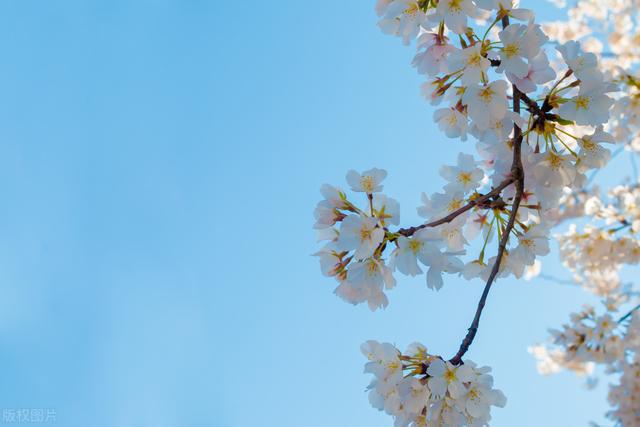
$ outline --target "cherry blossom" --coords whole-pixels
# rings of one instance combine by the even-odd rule
[[[365,304],[373,311],[387,306],[399,275],[409,276],[406,281],[423,280],[429,289],[440,290],[450,275],[484,285],[471,325],[451,358],[433,355],[417,343],[403,353],[390,344],[369,341],[361,348],[369,360],[364,371],[375,376],[368,388],[370,405],[393,416],[396,426],[452,427],[489,425],[492,407],[503,407],[507,399],[495,389],[488,369],[464,359],[476,337],[487,298],[494,282],[510,276],[535,281],[544,267],[540,260],[551,252],[552,233],[566,221],[587,216],[593,223],[579,227],[572,223],[558,233],[561,260],[581,285],[605,299],[604,314],[589,308],[571,317],[571,322],[551,334],[550,345],[531,347],[546,373],[565,368],[582,373],[590,373],[594,363],[603,363],[620,372],[632,372],[640,336],[634,315],[618,317],[615,312],[629,305],[633,294],[624,288],[619,273],[623,265],[640,263],[640,241],[634,236],[640,229],[640,187],[631,185],[611,191],[605,198],[590,186],[596,170],[603,168],[614,155],[615,144],[627,138],[626,149],[640,151],[640,84],[630,69],[622,71],[610,65],[603,67],[603,42],[597,38],[573,41],[591,32],[583,20],[609,18],[607,13],[598,16],[596,4],[575,13],[577,23],[563,29],[551,24],[537,25],[532,11],[508,0],[377,0],[376,9],[381,30],[417,48],[412,64],[424,80],[421,91],[435,108],[428,113],[444,137],[464,141],[471,137],[477,140],[458,155],[455,164],[439,166],[441,189],[422,194],[417,211],[423,222],[412,225],[402,225],[399,201],[381,192],[388,172],[377,168],[346,173],[349,193],[326,183],[321,189],[322,199],[316,206],[314,227],[323,246],[316,254],[322,274],[337,281],[336,295],[351,304]],[[612,390],[613,419],[630,423],[628,377]],[[640,57],[626,33],[615,30],[614,50],[628,65]],[[634,23],[617,21],[617,28],[633,28]],[[548,44],[550,37],[557,45],[555,50]],[[429,138],[428,144],[443,143]]]
[[[389,343],[381,343],[372,340],[362,344],[361,349],[368,361],[365,365],[365,372],[374,375],[368,387],[369,393],[369,401],[373,407],[394,417],[396,426],[436,426],[440,425],[455,426],[478,426],[487,424],[491,420],[490,407],[505,407],[506,399],[503,393],[493,387],[493,380],[488,367],[479,367],[471,361],[467,360],[461,366],[455,366],[437,356],[429,354],[424,346],[414,343],[403,353]]]

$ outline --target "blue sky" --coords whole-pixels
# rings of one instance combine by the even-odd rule
[[[0,221],[0,407],[5,408],[54,408],[61,426],[216,426],[391,426],[393,421],[368,406],[359,344],[369,338],[394,342],[403,347],[418,339],[436,353],[453,354],[468,327],[482,284],[450,277],[441,293],[429,291],[421,278],[400,280],[387,310],[375,313],[345,304],[332,294],[335,283],[321,276],[313,253],[316,249],[312,212],[322,182],[342,185],[347,169],[387,168],[385,191],[401,202],[403,225],[416,224],[420,191],[435,192],[443,185],[436,171],[441,164],[454,161],[459,150],[471,152],[474,145],[444,138],[431,123],[432,109],[419,96],[420,79],[409,66],[413,50],[377,31],[372,1],[281,2],[181,0],[39,1],[0,1]],[[604,413],[606,387],[587,392],[572,374],[538,377],[526,346],[546,338],[546,328],[559,325],[589,297],[576,288],[535,281],[530,283],[502,280],[494,288],[469,358],[494,367],[496,383],[510,398],[507,408],[494,411],[494,426],[584,425]],[[546,262],[550,272],[568,278],[553,253]],[[543,18],[554,11],[544,2]]]

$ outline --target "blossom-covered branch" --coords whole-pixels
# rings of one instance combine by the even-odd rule
[[[376,7],[382,32],[398,36],[407,44],[418,41],[413,66],[428,77],[422,92],[434,107],[433,119],[445,136],[465,141],[471,134],[477,141],[477,156],[460,152],[455,165],[440,167],[440,175],[446,182],[442,192],[423,196],[417,213],[426,220],[420,225],[401,229],[399,202],[382,193],[387,171],[375,168],[363,172],[349,171],[345,179],[352,192],[363,196],[360,201],[338,187],[326,184],[320,189],[324,198],[314,210],[319,240],[327,242],[317,254],[323,274],[339,281],[334,293],[351,304],[367,303],[371,311],[388,306],[387,292],[396,286],[396,273],[412,276],[425,274],[427,287],[438,290],[444,286],[444,274],[461,276],[467,280],[482,279],[485,286],[470,328],[456,355],[449,360],[427,352],[419,343],[403,354],[392,345],[370,341],[363,349],[369,360],[366,370],[376,377],[369,387],[371,404],[395,417],[396,426],[478,426],[488,424],[491,406],[504,406],[504,396],[493,388],[486,368],[477,368],[473,362],[463,359],[476,335],[490,289],[497,279],[511,275],[519,278],[536,266],[536,259],[549,253],[549,233],[557,218],[559,203],[568,190],[584,188],[587,172],[605,166],[609,152],[599,144],[613,141],[602,126],[608,121],[614,87],[603,76],[594,57],[582,51],[578,43],[569,42],[556,48],[565,62],[559,73],[550,65],[545,44],[548,39],[529,10],[518,7],[510,0],[378,0]],[[576,133],[575,125],[590,127],[592,133]],[[480,251],[467,253],[474,239]]]
[[[461,363],[463,357],[467,352],[477,333],[481,316],[491,287],[499,271],[509,238],[514,227],[524,189],[524,181],[525,177],[521,158],[522,130],[514,123],[514,140],[513,159],[511,171],[511,176],[515,183],[516,191],[513,201],[512,208],[505,230],[499,244],[497,256],[488,279],[485,286],[477,307],[472,323],[455,356],[450,360],[452,364],[457,365]],[[521,93],[514,84],[513,89],[513,112],[520,113],[520,107]],[[508,26],[508,17],[503,17],[503,27]]]
[[[609,122],[596,129],[597,138],[603,142],[620,144],[613,154],[599,146],[584,145],[592,154],[590,163],[605,163],[611,158],[624,155],[630,160],[629,170],[618,165],[620,185],[602,189],[595,180],[595,171],[581,188],[568,188],[553,216],[555,223],[565,225],[570,220],[577,220],[567,225],[557,236],[562,262],[574,275],[574,282],[602,299],[602,308],[585,307],[569,316],[571,321],[552,331],[549,344],[532,346],[531,351],[538,360],[540,373],[551,373],[563,369],[569,369],[581,375],[594,375],[595,366],[602,365],[606,374],[612,378],[608,399],[612,409],[606,415],[617,427],[634,427],[640,425],[637,396],[640,389],[640,318],[638,314],[640,295],[637,283],[623,281],[623,273],[626,268],[640,264],[640,195],[636,159],[640,146],[640,49],[637,41],[640,34],[640,19],[637,0],[578,0],[567,8],[567,20],[543,24],[544,31],[560,46],[580,42],[588,52],[583,57],[582,64],[599,62],[608,83],[617,85]],[[586,132],[578,121],[565,129],[574,136]],[[576,62],[572,68],[580,74],[581,64]]]
[[[496,187],[484,195],[479,195],[475,198],[469,200],[464,206],[437,220],[417,226],[399,229],[397,233],[406,237],[411,237],[418,231],[430,227],[436,227],[445,223],[449,223],[468,211],[474,208],[479,208],[490,209],[496,206],[496,202],[503,190],[514,182],[513,176],[509,176]]]

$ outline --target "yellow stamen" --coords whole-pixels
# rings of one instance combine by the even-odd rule
[[[458,12],[462,10],[461,6],[462,0],[449,0],[448,3],[449,9],[454,12]]]
[[[471,174],[467,172],[460,172],[457,177],[457,179],[460,183],[467,184],[471,183],[472,179]]]
[[[374,184],[373,179],[371,176],[363,176],[361,179],[361,185],[363,189],[366,193],[370,193],[372,192],[374,188]]]
[[[506,58],[510,58],[517,55],[519,53],[520,47],[517,43],[511,43],[504,46],[503,53],[504,51]]]
[[[576,110],[583,109],[585,110],[589,108],[590,102],[590,98],[588,97],[582,96],[578,96],[575,101],[576,109]]]
[[[419,252],[423,245],[423,243],[417,240],[410,240],[409,243],[409,247],[411,251],[415,254],[416,254]]]
[[[489,86],[488,86],[480,90],[478,94],[481,100],[486,103],[488,104],[492,99],[494,95],[494,93],[493,89]]]

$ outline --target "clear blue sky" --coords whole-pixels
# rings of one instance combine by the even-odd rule
[[[55,408],[58,426],[103,427],[392,426],[392,420],[368,406],[359,344],[366,339],[390,340],[402,347],[417,339],[435,352],[452,355],[465,332],[482,287],[451,276],[440,294],[427,289],[422,278],[401,280],[386,311],[371,313],[364,307],[350,307],[332,294],[335,283],[321,276],[315,259],[309,255],[316,251],[312,212],[322,182],[342,184],[347,169],[387,168],[386,191],[401,202],[403,225],[415,224],[420,191],[435,192],[443,184],[436,174],[440,164],[454,161],[459,150],[472,151],[475,144],[446,139],[431,124],[432,109],[419,97],[419,79],[409,65],[413,50],[377,31],[372,1],[281,2],[201,0],[0,1],[0,391],[1,408]],[[587,298],[579,289],[541,282],[523,283],[504,279],[494,288],[470,358],[494,367],[496,383],[510,398],[506,409],[494,411],[494,427],[582,426],[606,410],[605,388],[587,392],[571,374],[540,378],[526,347],[546,337],[546,327],[557,326]],[[556,275],[565,276],[553,254],[546,263]]]

